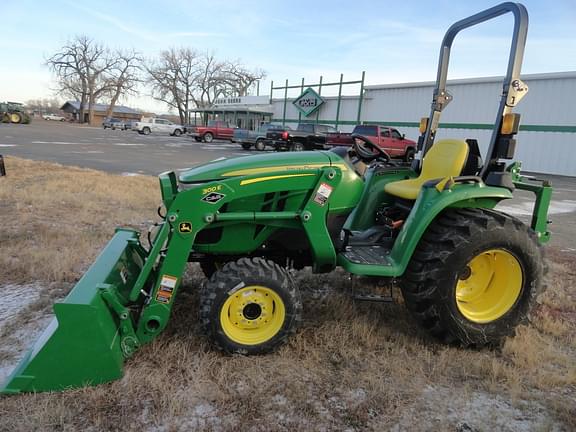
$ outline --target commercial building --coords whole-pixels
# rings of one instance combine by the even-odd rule
[[[517,137],[516,158],[522,162],[525,171],[572,176],[576,175],[576,72],[562,72],[541,74],[523,75],[522,79],[529,87],[529,92],[514,110],[522,115],[520,132]],[[308,121],[334,125],[342,131],[349,131],[358,123],[386,125],[396,127],[409,138],[417,139],[419,119],[429,115],[434,82],[409,83],[363,86],[362,95],[337,97],[337,96],[322,97],[323,102],[313,115],[306,117],[291,103],[297,98],[272,99],[273,121],[293,126],[300,121]],[[502,90],[502,77],[453,80],[448,81],[447,89],[453,96],[453,100],[443,112],[438,137],[467,138],[476,138],[484,153],[488,144]]]
[[[131,108],[123,106],[115,106],[113,112],[112,117],[122,120],[140,120],[142,113]],[[90,124],[94,126],[100,126],[105,118],[109,107],[109,105],[103,104],[93,104],[94,115]],[[71,114],[76,121],[79,121],[80,101],[67,101],[60,109],[65,112]],[[84,122],[88,122],[89,115],[88,110],[88,104],[84,108]]]

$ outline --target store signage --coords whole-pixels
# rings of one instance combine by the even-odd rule
[[[298,98],[293,101],[293,105],[305,116],[308,116],[317,110],[324,102],[324,101],[318,93],[311,88],[307,88]]]

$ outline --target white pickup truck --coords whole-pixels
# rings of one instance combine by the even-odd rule
[[[151,132],[168,133],[172,136],[179,136],[183,134],[186,130],[182,125],[175,124],[166,119],[156,118],[142,118],[141,120],[133,123],[131,128],[141,134],[147,135],[151,133]]]

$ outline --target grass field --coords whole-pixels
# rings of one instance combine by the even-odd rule
[[[0,431],[56,430],[61,431],[137,430],[142,431],[236,430],[259,431],[383,430],[406,431],[547,431],[576,430],[576,270],[567,255],[549,247],[548,289],[541,297],[531,325],[522,327],[498,350],[466,350],[440,345],[420,332],[400,300],[392,304],[357,304],[349,298],[350,279],[340,270],[320,277],[305,271],[294,274],[305,299],[304,324],[289,344],[273,354],[253,357],[227,356],[213,350],[199,332],[196,294],[204,279],[199,267],[190,264],[168,330],[127,362],[123,379],[109,384],[59,393],[12,396],[0,398]],[[6,158],[8,176],[0,180],[0,288],[7,299],[0,312],[0,370],[9,370],[48,319],[52,303],[68,292],[112,235],[115,225],[129,226],[144,231],[155,219],[160,196],[155,177],[124,177],[47,163]]]

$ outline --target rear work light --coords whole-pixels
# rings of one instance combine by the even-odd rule
[[[421,134],[425,133],[426,130],[428,125],[429,118],[428,117],[425,117],[421,118],[419,126],[419,131]]]
[[[520,118],[520,114],[516,113],[508,113],[503,116],[501,131],[502,134],[507,135],[517,134],[519,130]]]

